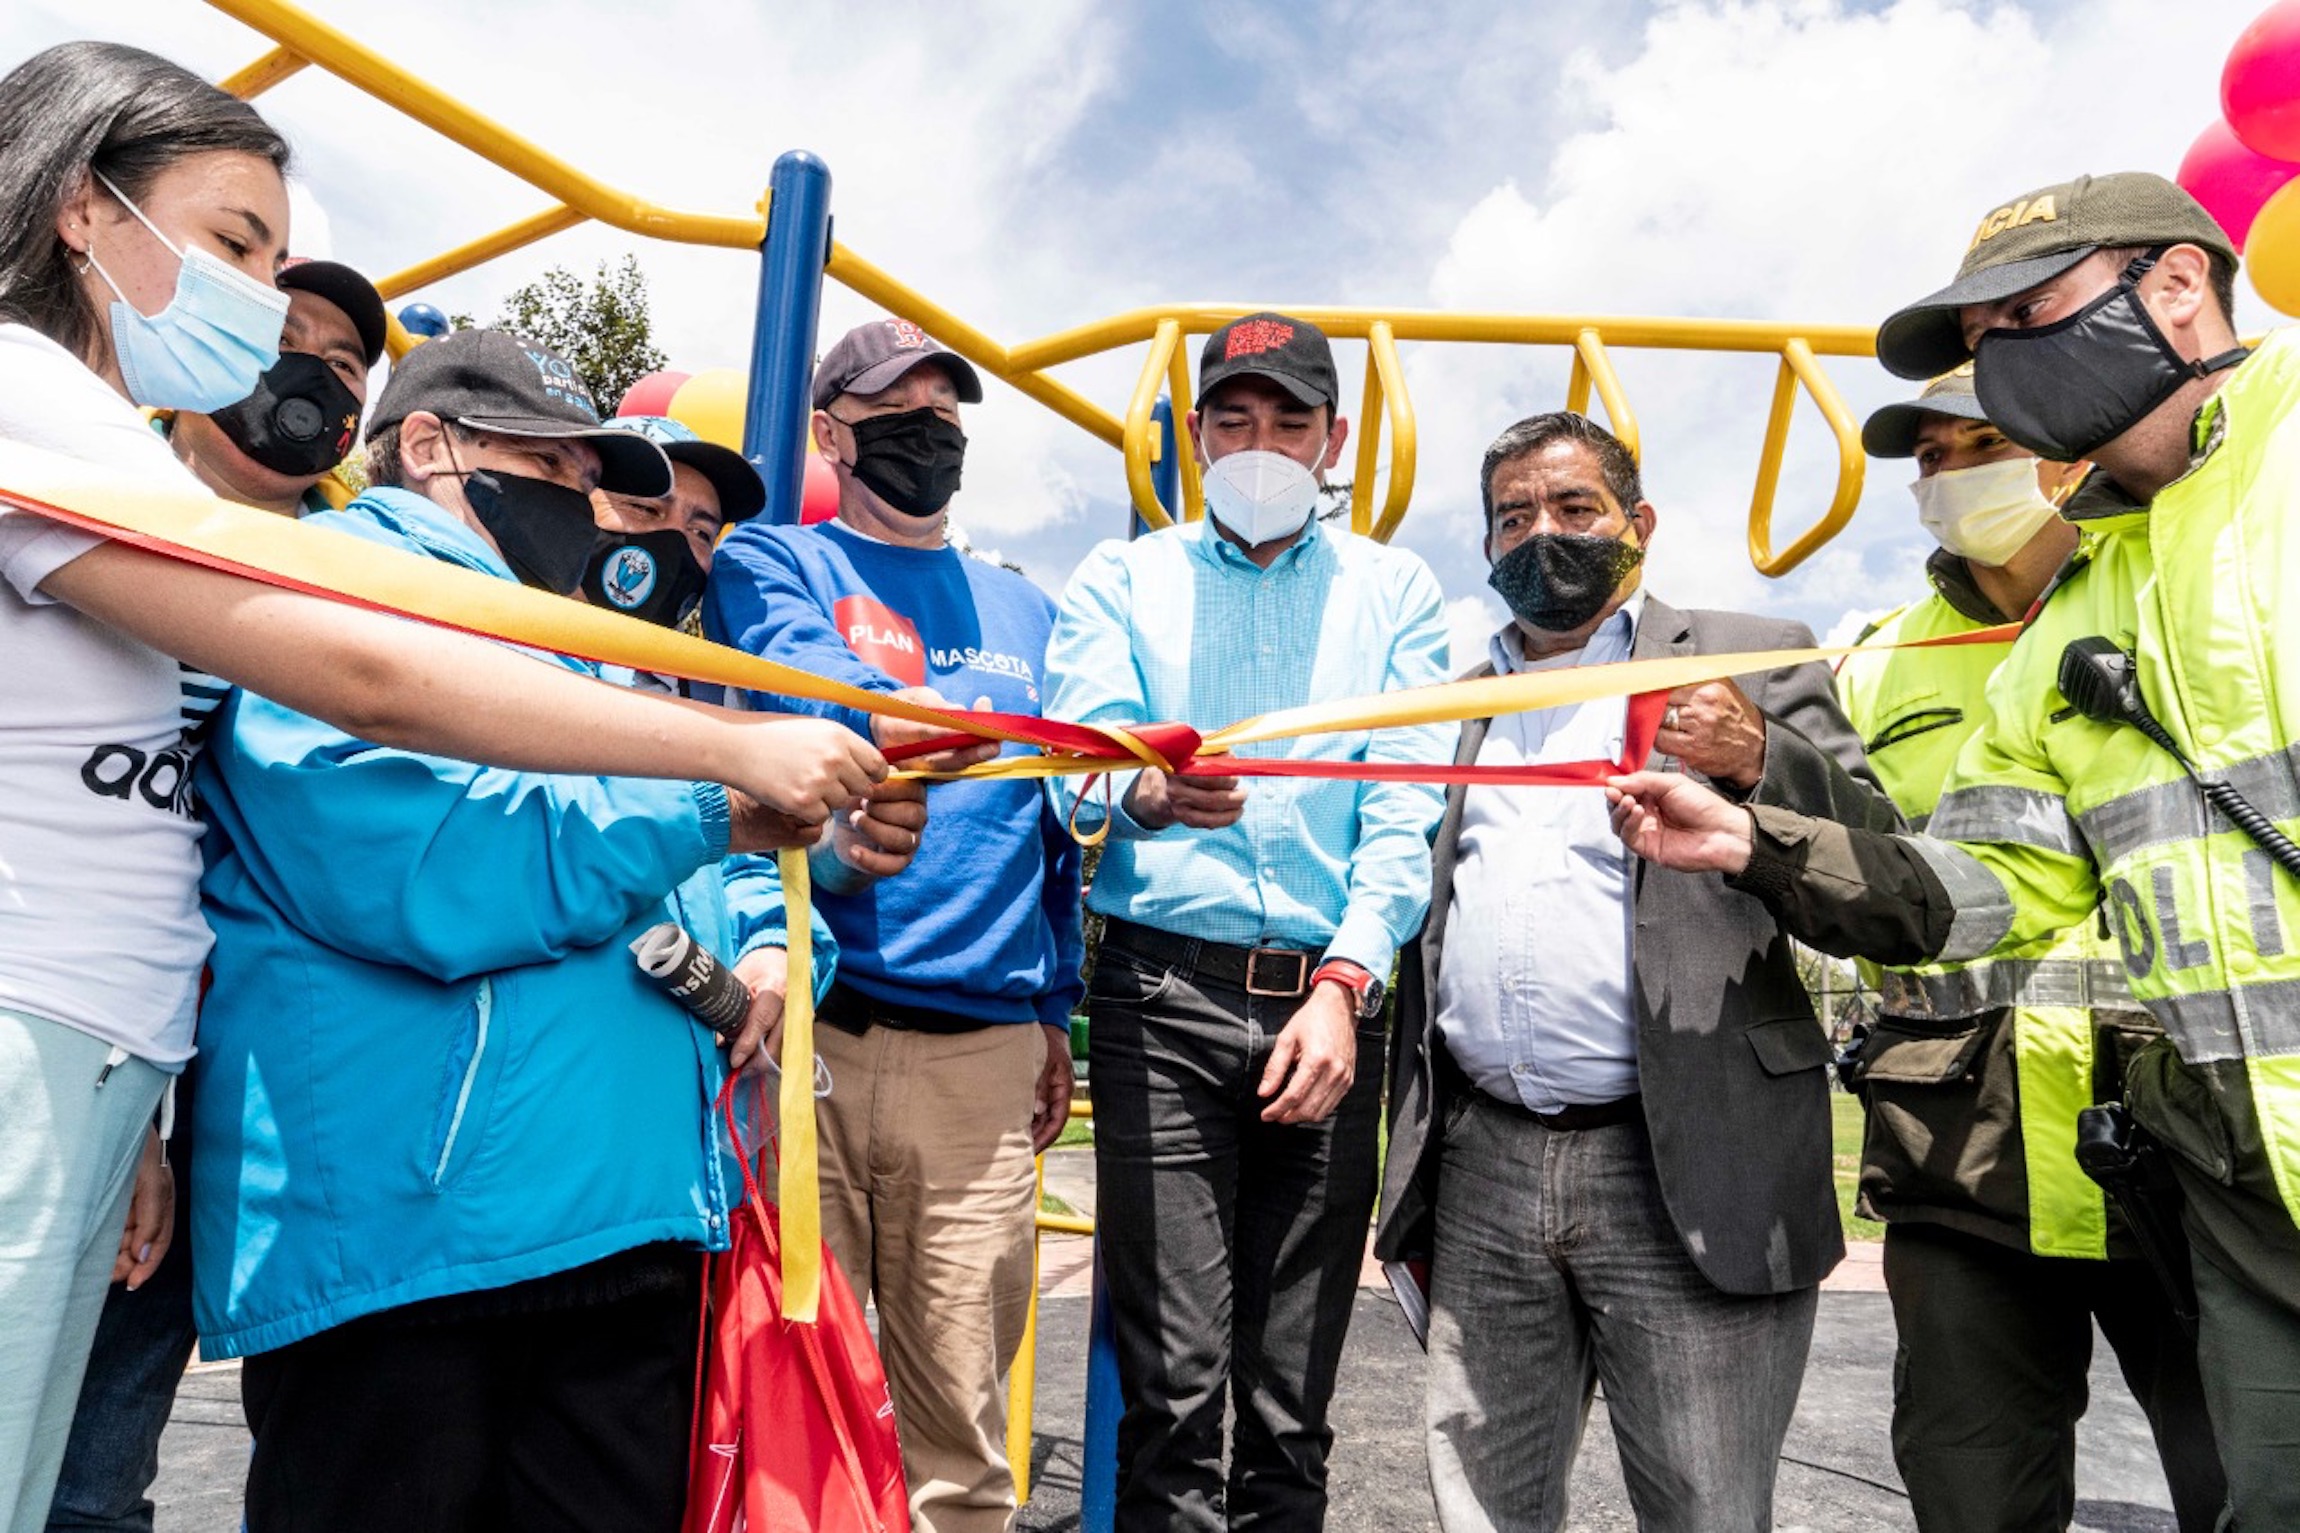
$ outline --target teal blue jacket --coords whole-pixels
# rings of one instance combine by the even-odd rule
[[[782,940],[782,902],[770,859],[736,858],[722,874],[730,827],[726,792],[715,784],[516,773],[376,746],[238,690],[218,715],[199,781],[211,833],[204,902],[217,938],[197,1042],[192,1217],[199,1327],[209,1356],[264,1352],[381,1308],[548,1275],[645,1243],[672,1241],[721,1249],[742,1184],[711,1105],[726,1068],[712,1035],[641,978],[626,945],[650,925],[676,919],[725,960]],[[381,489],[307,522],[511,580],[510,570],[473,532],[425,499]],[[835,949],[817,922],[818,976],[827,981]]]

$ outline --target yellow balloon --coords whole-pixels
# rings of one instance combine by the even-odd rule
[[[738,451],[742,451],[749,376],[737,369],[715,369],[697,373],[677,389],[668,405],[668,414],[708,440]]]
[[[2243,262],[2255,290],[2264,301],[2284,315],[2300,317],[2300,178],[2284,185],[2260,208],[2247,237]]]

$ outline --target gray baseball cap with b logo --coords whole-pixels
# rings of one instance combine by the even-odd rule
[[[811,395],[812,408],[824,409],[841,394],[873,395],[891,388],[914,367],[931,361],[949,373],[961,404],[979,404],[984,396],[980,379],[972,365],[907,320],[891,319],[870,322],[850,330],[824,355],[815,372]]]

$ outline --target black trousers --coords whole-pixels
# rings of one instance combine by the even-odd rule
[[[370,1316],[246,1360],[242,1376],[243,1409],[256,1441],[248,1479],[247,1522],[250,1533],[512,1533],[677,1533],[684,1505],[700,1302],[700,1255],[686,1281],[609,1301],[502,1313],[464,1311],[464,1319],[408,1318],[422,1306]]]
[[[2197,1352],[2144,1261],[2042,1257],[1939,1226],[1900,1222],[1887,1227],[1883,1264],[1899,1337],[1894,1372],[1893,1446],[1919,1528],[1934,1533],[2059,1533],[2075,1515],[2075,1427],[2087,1404],[2095,1319],[2151,1427],[2183,1533],[2211,1533],[2228,1493],[2198,1370]]]
[[[1375,1185],[1383,1036],[1378,1023],[1359,1026],[1355,1082],[1337,1110],[1320,1124],[1263,1123],[1257,1086],[1278,1033],[1301,1003],[1191,978],[1105,943],[1089,993],[1101,1261],[1115,1321],[1121,1391],[1117,1528],[1123,1533],[1320,1528],[1325,1514],[1330,1402],[1366,1245]],[[1223,1464],[1225,1403],[1235,1409],[1227,1475]]]

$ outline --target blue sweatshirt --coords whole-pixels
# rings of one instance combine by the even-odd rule
[[[1020,575],[949,549],[917,550],[882,544],[830,522],[810,527],[769,526],[753,520],[731,532],[716,557],[703,608],[707,635],[748,652],[875,691],[930,685],[959,706],[1035,715],[1042,711],[1041,676],[1055,608],[1048,597]],[[853,895],[820,894],[819,909],[838,942],[840,980],[877,999],[999,1022],[1038,1021],[1063,1028],[1082,995],[1081,854],[1037,781],[947,782],[931,789],[929,825],[909,869]],[[751,707],[836,719],[869,738],[870,716],[849,708],[753,692]]]

